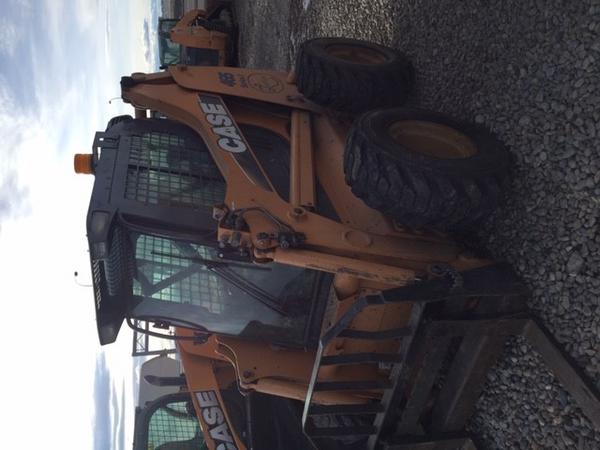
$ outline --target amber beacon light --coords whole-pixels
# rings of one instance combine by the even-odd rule
[[[74,154],[74,167],[75,173],[82,174],[94,174],[93,165],[93,154]]]

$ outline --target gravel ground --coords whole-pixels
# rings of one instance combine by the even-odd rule
[[[246,67],[280,70],[288,70],[290,65],[290,47],[289,43],[290,33],[289,26],[291,19],[291,2],[287,0],[235,0],[236,16],[240,25],[239,40],[239,51],[240,65]]]
[[[598,228],[600,197],[600,0],[559,1],[469,0],[458,2],[451,0],[312,0],[305,11],[301,0],[240,0],[242,46],[241,62],[256,67],[289,69],[299,42],[310,36],[341,36],[365,38],[401,49],[410,56],[416,69],[417,87],[409,103],[489,126],[509,147],[515,158],[515,167],[505,203],[475,238],[498,258],[510,261],[532,289],[529,304],[590,377],[600,387],[600,239]],[[491,372],[470,428],[481,440],[483,449],[600,449],[600,430],[595,431],[571,399],[544,366],[538,354],[521,338],[507,342],[505,355]]]

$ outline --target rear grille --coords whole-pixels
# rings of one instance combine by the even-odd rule
[[[103,276],[101,266],[102,262],[97,260],[92,262],[92,274],[94,290],[94,295],[95,299],[96,309],[99,309],[102,302],[102,296]]]

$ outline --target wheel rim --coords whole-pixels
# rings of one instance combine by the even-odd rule
[[[387,61],[387,58],[385,54],[377,50],[367,47],[345,44],[335,44],[327,47],[326,50],[329,55],[342,60],[355,63],[371,65],[375,65],[383,63]]]
[[[403,120],[392,123],[389,129],[389,133],[397,143],[413,152],[440,159],[461,159],[470,157],[477,153],[477,147],[467,135],[448,126],[432,122],[416,120]]]

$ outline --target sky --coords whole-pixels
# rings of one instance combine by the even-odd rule
[[[152,72],[156,66],[156,24],[160,0],[0,0],[0,233],[0,310],[3,320],[0,330],[0,338],[5,345],[0,366],[0,394],[4,407],[2,423],[2,447],[20,449],[82,449],[105,450],[131,448],[136,387],[136,364],[131,356],[131,334],[125,325],[116,344],[100,347],[97,337],[91,287],[84,286],[91,281],[85,234],[85,218],[94,177],[73,174],[73,154],[90,152],[95,131],[103,130],[111,116],[133,112],[129,106],[110,98],[119,97],[119,77],[134,72]],[[79,272],[78,283],[73,277],[74,270]]]

